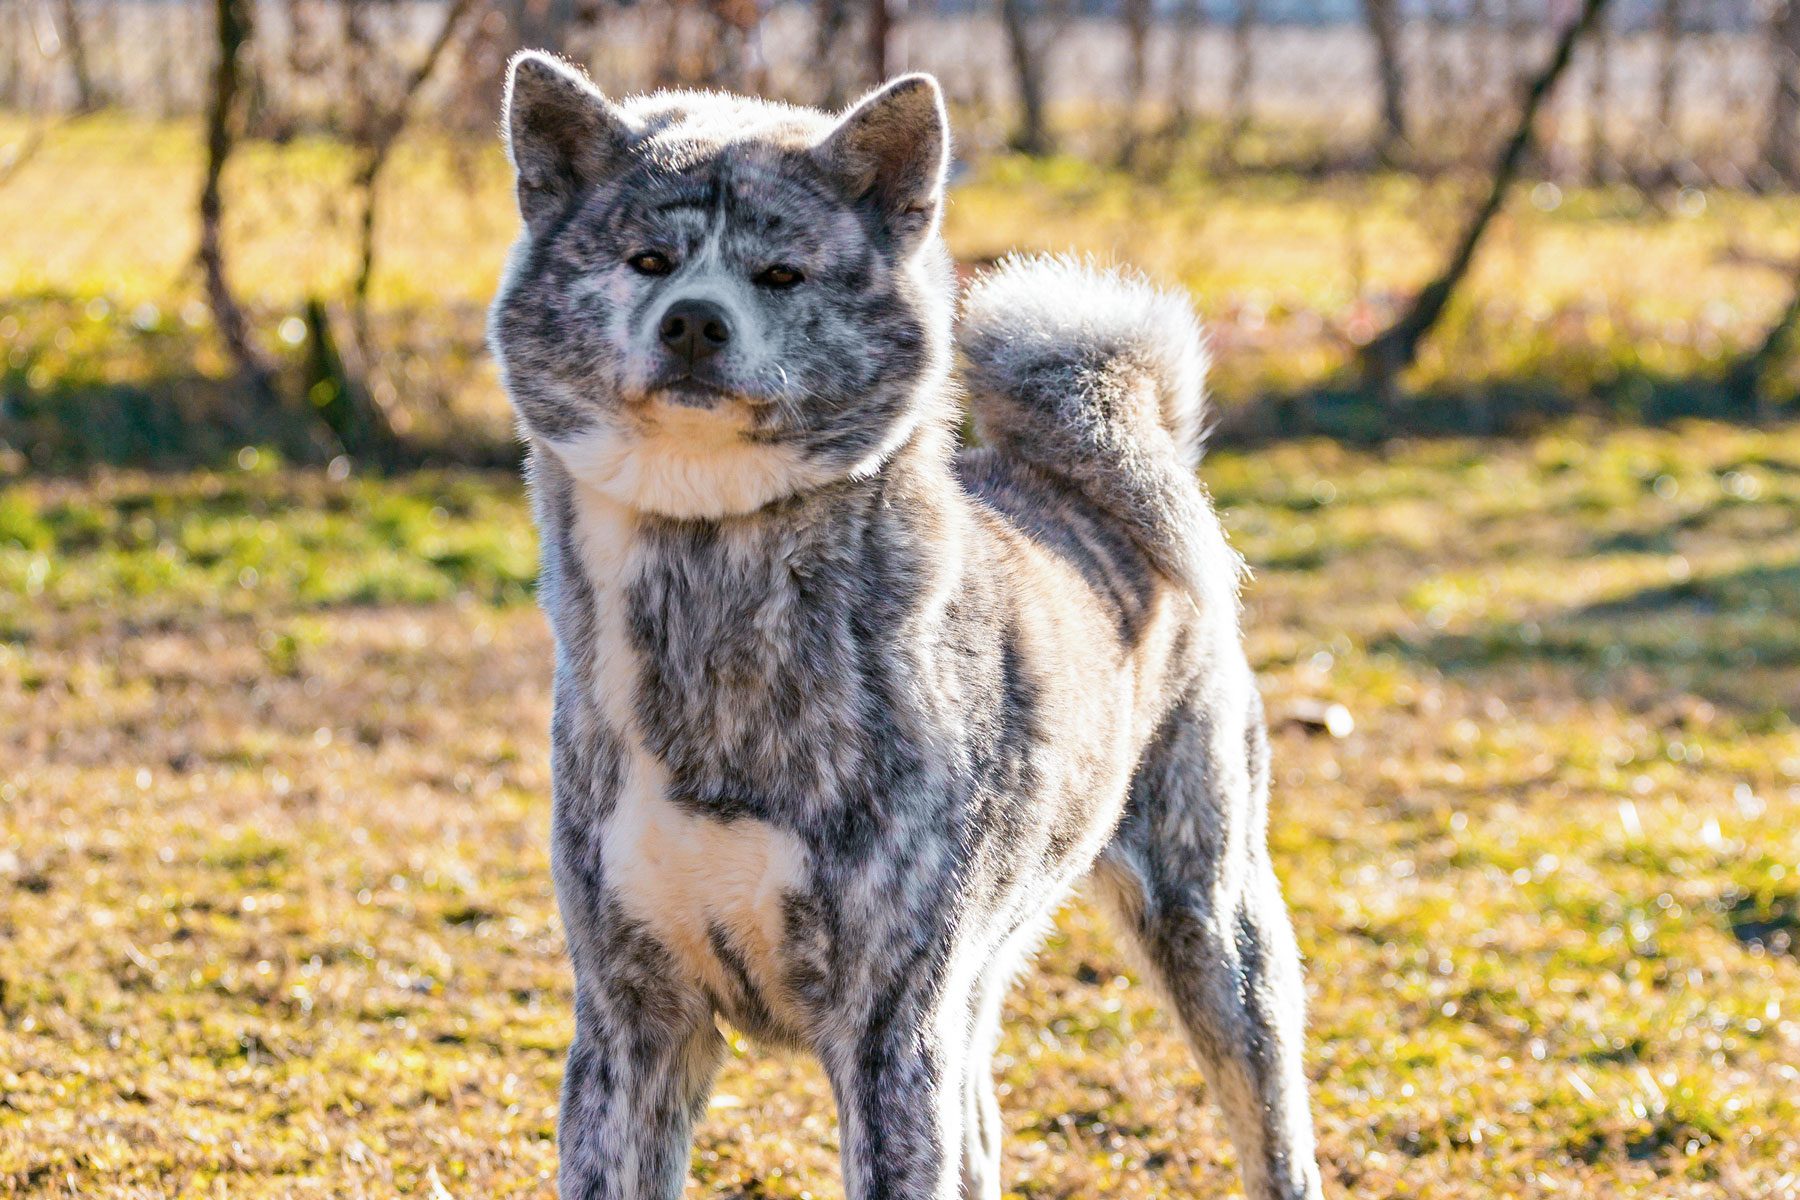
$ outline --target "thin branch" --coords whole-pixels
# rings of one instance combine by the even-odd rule
[[[0,187],[10,182],[48,142],[51,129],[58,122],[46,120],[35,127],[21,140],[6,148],[5,154],[0,155]]]
[[[1726,390],[1740,401],[1746,413],[1761,413],[1763,381],[1800,323],[1800,262],[1794,268],[1792,288],[1789,302],[1768,329],[1757,347],[1738,360],[1726,374]]]
[[[469,13],[477,7],[477,0],[453,0],[438,32],[423,58],[407,80],[395,104],[371,133],[367,153],[355,181],[355,186],[364,196],[360,236],[359,270],[354,286],[354,297],[359,314],[366,304],[374,266],[374,238],[376,218],[376,186],[394,145],[405,128],[418,92],[429,79]]]
[[[813,61],[818,64],[824,79],[824,86],[820,101],[821,107],[832,110],[842,107],[849,98],[841,66],[840,44],[850,24],[852,15],[849,0],[820,0],[814,7],[817,14],[813,45]]]
[[[1365,347],[1360,358],[1365,380],[1384,396],[1388,394],[1396,376],[1414,362],[1420,344],[1440,319],[1452,295],[1469,270],[1482,237],[1503,204],[1534,141],[1537,116],[1570,62],[1575,46],[1605,9],[1609,0],[1585,0],[1579,15],[1560,34],[1550,57],[1525,91],[1516,127],[1499,154],[1492,171],[1489,193],[1461,234],[1443,271],[1420,291],[1407,311]]]

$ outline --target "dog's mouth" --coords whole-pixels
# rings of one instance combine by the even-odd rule
[[[694,408],[712,408],[732,400],[743,399],[737,393],[711,380],[688,375],[657,382],[653,394],[674,404]]]
[[[662,402],[688,408],[705,409],[716,408],[729,402],[744,402],[750,399],[719,374],[703,366],[672,365],[656,373],[646,381],[639,398],[650,403]]]

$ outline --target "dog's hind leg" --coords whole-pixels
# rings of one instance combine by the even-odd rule
[[[1296,944],[1266,846],[1267,743],[1260,700],[1246,668],[1179,705],[1162,727],[1138,769],[1120,828],[1095,867],[1094,879],[1176,1011],[1215,1094],[1238,1152],[1248,1200],[1318,1200],[1321,1194],[1302,1059],[1303,987]]]
[[[1002,1011],[1007,993],[1050,929],[1052,918],[1047,914],[1028,920],[1008,937],[993,955],[976,992],[965,1083],[963,1181],[963,1200],[998,1200],[1004,1192],[1001,1183],[1001,1164],[1004,1130],[993,1073],[993,1061],[1002,1033]]]
[[[976,1001],[964,1093],[965,1120],[962,1183],[964,1200],[999,1200],[1002,1194],[1000,1172],[1003,1129],[993,1074],[993,1058],[1001,1033],[1001,1008],[1013,974],[1010,965],[989,972]]]

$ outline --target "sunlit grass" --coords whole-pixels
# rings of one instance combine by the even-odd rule
[[[1254,571],[1245,620],[1275,729],[1273,843],[1308,963],[1316,1103],[1331,1194],[1387,1197],[1787,1197],[1800,1183],[1800,780],[1800,435],[1695,424],[1668,431],[1572,430],[1511,444],[1449,441],[1364,453],[1322,441],[1212,455],[1202,469]],[[220,471],[12,482],[0,500],[0,1107],[0,1195],[427,1195],[432,1177],[454,1197],[548,1195],[556,1096],[571,1004],[546,863],[549,640],[526,596],[533,545],[518,485],[510,476],[412,475],[385,481],[277,466],[263,453]],[[1001,1062],[1010,1194],[1034,1200],[1229,1195],[1234,1159],[1181,1041],[1089,908],[1077,903],[1014,998]],[[738,1045],[698,1137],[693,1194],[725,1198],[839,1195],[830,1095],[815,1067]],[[1343,703],[1356,729],[1334,738],[1299,717],[1314,703]]]
[[[1368,436],[1395,418],[1345,394],[1356,350],[1437,267],[1477,185],[1461,176],[1217,174],[1192,161],[1150,179],[1063,158],[1037,162],[1002,156],[959,171],[946,226],[957,256],[973,264],[1016,249],[1071,250],[1138,265],[1189,290],[1214,335],[1216,395],[1227,420],[1284,396],[1308,397],[1300,410],[1273,408],[1247,423],[1264,436],[1299,425]],[[1563,190],[1525,184],[1494,228],[1470,281],[1406,382],[1421,399],[1408,418],[1418,427],[1480,433],[1529,423],[1529,413],[1583,410],[1634,418],[1719,410],[1718,380],[1733,359],[1757,341],[1786,298],[1800,241],[1800,200],[1711,191],[1648,199],[1628,190]],[[195,126],[108,115],[61,123],[0,191],[0,385],[9,399],[0,434],[31,461],[60,467],[87,461],[222,461],[244,440],[277,440],[290,455],[330,457],[331,448],[263,429],[219,435],[232,402],[217,384],[228,376],[193,268],[201,159]],[[399,147],[380,191],[371,388],[422,447],[489,462],[510,438],[505,408],[482,348],[482,316],[517,221],[498,144],[421,136]],[[355,275],[360,200],[345,189],[356,162],[348,147],[316,137],[281,144],[247,142],[227,172],[229,270],[270,353],[296,372],[302,358],[300,310],[310,296],[341,304]],[[0,117],[0,147],[22,141],[31,127],[19,117]],[[1776,392],[1800,378],[1791,362],[1777,373]]]

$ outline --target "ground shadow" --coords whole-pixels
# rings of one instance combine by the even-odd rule
[[[1753,402],[1726,385],[1721,377],[1633,372],[1612,377],[1603,384],[1580,388],[1548,375],[1525,374],[1463,385],[1444,385],[1405,391],[1384,399],[1352,379],[1337,379],[1311,388],[1268,392],[1218,405],[1213,441],[1219,445],[1248,448],[1299,438],[1321,438],[1358,446],[1376,446],[1394,439],[1520,437],[1539,432],[1576,417],[1617,425],[1664,426],[1686,419],[1705,419],[1758,427],[1800,419],[1800,396]]]
[[[306,342],[264,339],[279,368],[281,405],[259,412],[236,381],[204,316],[168,314],[146,305],[130,312],[95,312],[96,302],[58,293],[8,297],[0,316],[13,344],[0,365],[0,451],[11,450],[34,473],[77,474],[99,464],[171,471],[228,464],[246,444],[274,449],[290,462],[323,463],[345,452],[325,420]],[[1240,392],[1255,385],[1227,379],[1214,405],[1213,444],[1246,449],[1298,438],[1322,438],[1356,446],[1376,446],[1396,438],[1520,438],[1576,417],[1613,425],[1660,425],[1695,417],[1759,426],[1800,417],[1800,401],[1748,403],[1716,377],[1619,373],[1596,384],[1546,370],[1540,372],[1378,396],[1349,375],[1291,390]],[[382,315],[374,373],[386,379],[398,436],[388,466],[514,467],[521,455],[502,399],[486,367],[481,312],[466,305]],[[257,313],[258,329],[286,331],[300,322],[275,310]]]
[[[102,465],[167,472],[230,465],[245,446],[274,451],[285,461],[321,465],[346,452],[330,423],[306,333],[292,337],[296,320],[275,312],[258,313],[258,328],[276,331],[262,342],[277,371],[278,404],[258,406],[226,360],[204,311],[191,304],[175,314],[147,304],[127,312],[67,294],[46,292],[5,298],[0,323],[9,343],[0,354],[0,475],[24,468],[41,475],[80,474]],[[475,308],[447,306],[441,314],[384,313],[372,334],[380,364],[365,374],[388,386],[387,406],[402,436],[383,465],[397,470],[440,466],[515,467],[520,454],[505,407],[483,371],[482,316]]]
[[[1425,663],[1445,673],[1495,677],[1520,668],[1546,668],[1586,674],[1582,692],[1603,692],[1618,671],[1646,671],[1667,679],[1671,689],[1697,696],[1750,720],[1777,720],[1800,708],[1800,559],[1694,576],[1553,614],[1490,623],[1474,630],[1416,638],[1393,635],[1374,642],[1370,649]]]

